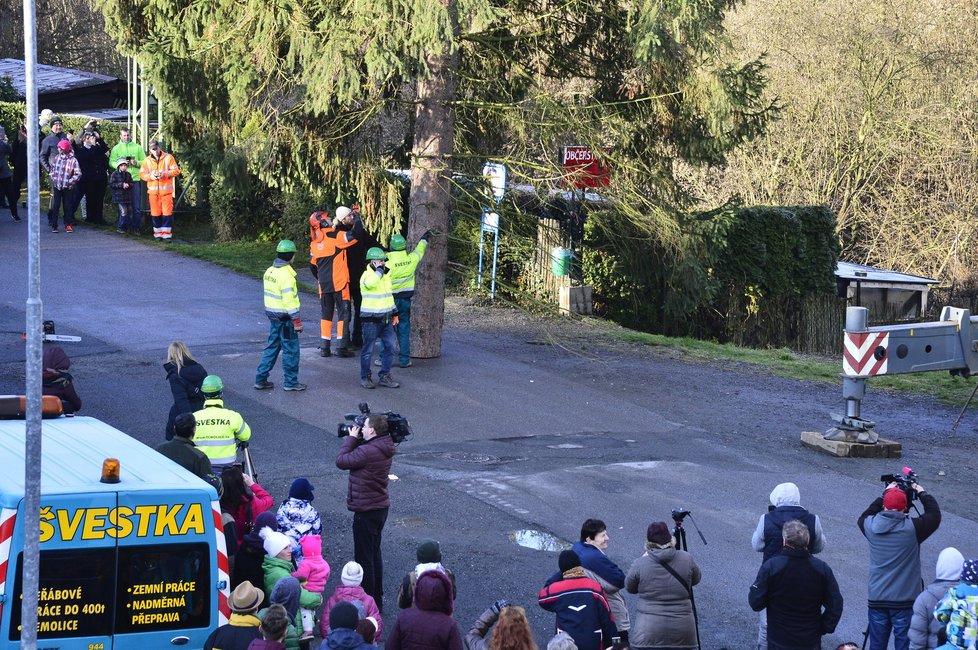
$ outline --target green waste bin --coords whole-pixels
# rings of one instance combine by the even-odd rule
[[[572,262],[574,255],[573,250],[563,247],[554,247],[551,252],[552,262],[551,268],[553,276],[566,276],[570,275]]]

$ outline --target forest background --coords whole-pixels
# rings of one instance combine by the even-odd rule
[[[579,246],[580,279],[594,286],[596,308],[619,321],[649,331],[738,340],[730,325],[778,311],[807,294],[831,294],[835,258],[938,278],[954,304],[973,307],[978,288],[974,248],[978,42],[978,3],[966,1],[867,2],[780,0],[664,0],[640,2],[512,2],[358,0],[336,15],[332,2],[280,3],[271,11],[264,3],[49,0],[39,3],[39,61],[122,76],[125,54],[137,53],[175,113],[167,133],[184,162],[198,172],[197,202],[208,207],[220,240],[302,238],[310,208],[360,200],[379,241],[404,230],[413,241],[432,221],[405,218],[423,211],[399,179],[382,171],[417,164],[419,88],[447,68],[453,70],[453,125],[449,177],[443,262],[432,270],[460,288],[473,288],[482,197],[478,171],[487,159],[507,163],[512,182],[533,186],[538,198],[563,185],[555,159],[559,145],[586,144],[607,154],[615,173],[604,203],[590,206]],[[531,304],[540,289],[529,262],[537,246],[538,217],[566,215],[566,204],[515,195],[501,206],[501,297]],[[23,58],[19,2],[0,0],[0,57]],[[299,74],[311,60],[320,62],[315,75]],[[430,171],[445,180],[444,157]]]

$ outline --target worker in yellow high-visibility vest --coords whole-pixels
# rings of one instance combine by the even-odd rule
[[[275,387],[268,377],[281,351],[284,376],[284,391],[304,391],[307,386],[298,382],[298,372],[300,353],[298,335],[304,329],[299,313],[300,306],[295,272],[291,265],[296,252],[296,246],[292,240],[281,240],[276,247],[276,258],[263,277],[264,301],[265,312],[270,321],[269,337],[256,373],[255,389],[263,390]]]
[[[251,436],[251,429],[238,412],[225,408],[223,400],[223,383],[219,376],[209,375],[202,381],[201,390],[205,397],[204,408],[193,413],[196,423],[193,443],[209,458],[214,471],[219,474],[224,468],[236,463],[236,447],[238,442],[247,442]]]

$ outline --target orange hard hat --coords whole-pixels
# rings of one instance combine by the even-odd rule
[[[327,213],[320,211],[316,211],[312,213],[309,219],[310,227],[317,228],[321,226],[321,221],[327,218]]]

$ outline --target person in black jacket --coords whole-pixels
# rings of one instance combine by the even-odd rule
[[[260,626],[262,621],[255,615],[266,596],[262,590],[245,581],[237,586],[233,591],[229,600],[231,615],[228,623],[217,628],[210,634],[204,645],[204,650],[247,650],[251,641],[261,638]]]
[[[0,199],[6,203],[1,207],[7,207],[10,211],[12,219],[16,222],[20,220],[17,203],[19,196],[19,188],[15,189],[14,182],[14,177],[15,173],[10,168],[9,162],[13,155],[14,151],[10,143],[7,134],[1,125],[0,128]]]
[[[182,413],[193,413],[202,409],[204,405],[204,396],[201,390],[201,384],[208,373],[191,355],[186,345],[181,341],[174,341],[168,348],[166,361],[163,366],[173,396],[174,402],[170,409],[165,432],[167,441],[173,439],[175,418]]]
[[[791,520],[783,526],[783,547],[782,552],[763,563],[749,592],[749,604],[754,611],[767,610],[767,650],[817,650],[821,648],[821,636],[834,631],[842,615],[843,599],[831,568],[824,562],[809,554],[809,528],[799,520]]]
[[[105,225],[103,206],[107,183],[108,148],[97,131],[87,126],[80,137],[80,141],[75,148],[75,155],[81,171],[81,176],[76,189],[76,204],[80,204],[83,197],[86,202],[86,221],[90,224]],[[90,120],[89,124],[94,127],[95,123]]]

